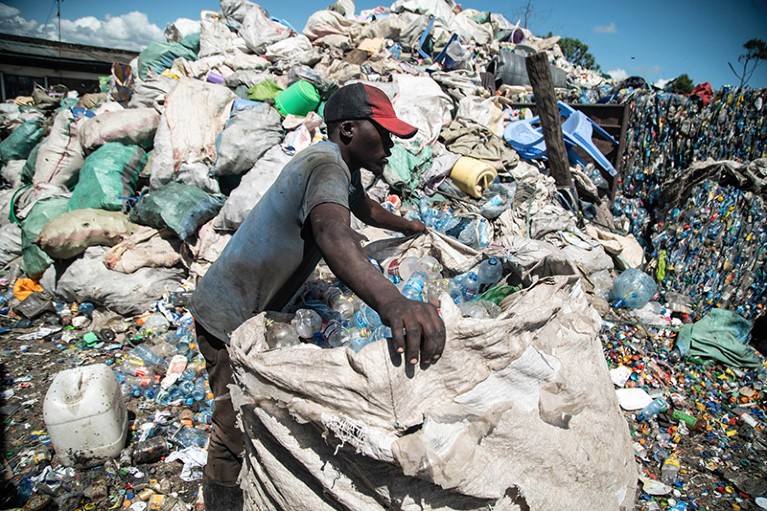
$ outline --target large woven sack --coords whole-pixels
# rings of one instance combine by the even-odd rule
[[[310,344],[271,350],[266,345],[264,312],[243,324],[232,336],[230,349],[237,385],[230,388],[248,438],[242,477],[247,509],[272,510],[476,510],[633,509],[637,474],[628,427],[618,405],[598,337],[601,318],[588,304],[577,277],[546,277],[505,300],[503,314],[493,319],[464,318],[446,294],[442,297],[441,311],[447,330],[446,348],[440,361],[426,370],[394,364],[386,341],[373,342],[357,353],[348,348],[322,349]],[[473,267],[479,255],[434,233],[411,239],[386,240],[369,245],[367,253],[385,264],[393,257],[432,254],[452,273]]]
[[[138,230],[140,226],[129,221],[127,215],[121,212],[107,211],[99,209],[86,208],[67,212],[46,223],[36,241],[37,245],[53,258],[60,259],[69,259],[81,254],[89,247],[97,245],[114,246]]]
[[[70,186],[77,181],[78,173],[84,162],[83,150],[78,138],[78,123],[74,118],[71,109],[62,109],[56,116],[49,135],[41,145],[38,150],[34,168],[34,173],[32,181],[36,184],[47,183],[57,185]]]
[[[87,153],[109,142],[120,142],[127,145],[139,145],[146,149],[150,147],[159,124],[160,114],[153,108],[131,108],[118,111],[106,112],[84,121],[80,127],[79,132],[80,142]]]
[[[68,206],[70,210],[89,208],[95,208],[113,211],[121,211],[124,199],[132,196],[140,174],[147,160],[147,154],[141,147],[134,145],[124,145],[118,142],[109,142],[101,146],[87,157],[80,173],[80,178],[73,192]]]
[[[138,314],[148,309],[153,303],[161,298],[166,290],[175,290],[184,276],[184,270],[172,268],[141,268],[130,274],[109,270],[103,262],[108,247],[90,247],[64,271],[58,280],[55,292],[58,297],[67,302],[84,302],[89,301],[122,315]]]

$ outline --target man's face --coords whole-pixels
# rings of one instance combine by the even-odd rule
[[[381,175],[387,162],[387,158],[391,155],[391,149],[394,145],[389,132],[370,119],[357,121],[357,129],[352,144],[355,158],[361,167],[365,168],[376,175]]]

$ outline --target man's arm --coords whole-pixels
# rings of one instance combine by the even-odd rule
[[[445,342],[445,326],[433,305],[406,299],[393,284],[371,265],[359,244],[359,236],[350,228],[350,212],[344,207],[334,203],[321,203],[313,208],[309,215],[315,241],[332,272],[343,281],[365,302],[378,312],[383,322],[392,329],[392,338],[396,351],[404,354],[409,364],[416,364],[419,358],[424,366],[434,362],[442,355]]]
[[[409,220],[389,212],[369,196],[365,195],[364,200],[356,201],[352,206],[352,213],[360,220],[365,223],[374,227],[400,232],[408,235],[426,232],[426,228],[422,222],[417,220]]]

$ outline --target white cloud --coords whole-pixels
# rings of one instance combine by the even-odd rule
[[[102,20],[89,16],[73,20],[61,19],[61,40],[65,42],[111,48],[129,49],[138,51],[144,48],[153,41],[165,41],[163,30],[156,25],[150,22],[146,14],[136,11],[118,16],[108,17]],[[16,35],[54,40],[59,40],[58,27],[58,21],[52,21],[45,25],[40,25],[36,20],[27,20],[19,15],[20,11],[0,2],[0,32]]]
[[[0,18],[8,18],[20,15],[19,9],[12,7],[2,3],[0,3]]]
[[[200,32],[200,21],[187,18],[179,18],[172,23],[180,32],[183,37],[196,32]]]
[[[660,88],[660,89],[664,89],[668,84],[674,80],[674,78],[670,78],[672,79],[661,79],[657,80],[654,84],[654,86]]]
[[[616,69],[607,71],[607,74],[613,79],[619,82],[625,80],[629,76],[626,70],[620,68]]]
[[[0,3],[0,32],[20,35],[24,35],[24,32],[34,32],[38,27],[38,23],[33,20],[27,20],[19,15],[20,13],[19,9]]]
[[[607,25],[597,25],[592,28],[595,33],[614,34],[618,33],[616,24],[613,22],[611,22]]]

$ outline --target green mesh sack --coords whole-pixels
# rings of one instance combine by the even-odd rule
[[[195,187],[175,182],[171,182],[164,187],[141,197],[136,206],[129,214],[130,221],[159,229],[170,228],[184,241],[195,236],[200,227],[216,216],[226,200],[223,196],[209,194]]]
[[[44,134],[44,129],[41,121],[37,120],[31,120],[25,122],[19,126],[4,140],[0,144],[0,161],[5,162],[13,160],[26,160],[32,151]]]
[[[123,202],[122,197],[128,197],[133,195],[140,173],[147,161],[147,154],[141,147],[133,145],[125,145],[118,142],[109,142],[100,147],[86,158],[79,175],[79,180],[72,194],[69,204],[69,210],[92,208],[113,211],[121,211]]]
[[[51,220],[67,212],[68,198],[58,197],[43,199],[35,203],[26,218],[21,223],[22,265],[25,273],[31,276],[41,273],[54,262],[35,242],[45,225]]]
[[[197,61],[197,52],[177,42],[152,42],[149,46],[140,53],[138,59],[138,68],[139,76],[142,80],[146,79],[147,75],[150,70],[160,73],[166,69],[170,68],[174,60],[181,57],[189,61]]]

